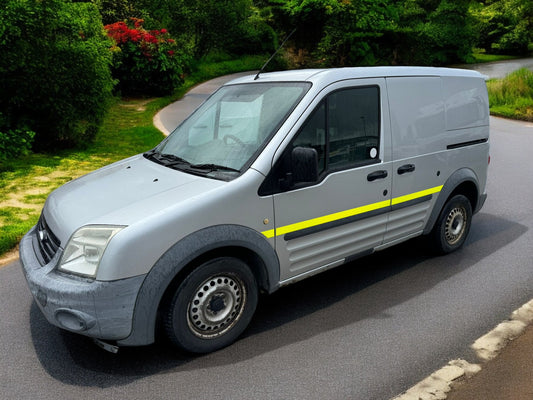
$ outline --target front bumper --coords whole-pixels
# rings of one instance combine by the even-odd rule
[[[145,275],[114,281],[99,281],[81,278],[57,272],[55,268],[61,257],[62,249],[58,251],[50,262],[42,266],[35,253],[40,250],[34,248],[36,231],[35,227],[25,235],[20,244],[20,258],[24,274],[31,292],[43,314],[50,323],[61,328],[87,336],[105,340],[119,340],[127,337],[131,334],[133,316],[138,292],[144,280]]]

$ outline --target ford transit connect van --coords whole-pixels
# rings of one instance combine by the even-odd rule
[[[441,254],[461,248],[468,234],[473,216],[484,204],[489,156],[489,108],[484,76],[470,70],[414,67],[376,67],[278,72],[240,78],[221,87],[155,149],[108,166],[66,184],[49,195],[37,225],[27,233],[20,245],[21,260],[30,291],[50,324],[94,338],[105,348],[152,344],[157,324],[161,323],[172,342],[189,352],[209,352],[230,344],[242,333],[252,318],[260,291],[270,293],[288,284],[423,234]]]

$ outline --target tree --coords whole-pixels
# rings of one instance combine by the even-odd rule
[[[395,7],[387,0],[359,0],[361,1],[343,2],[338,3],[335,7],[330,8],[330,15],[324,29],[324,35],[318,45],[317,55],[329,65],[341,66],[350,65],[373,65],[379,62],[389,62],[390,54],[384,53],[380,49],[381,38],[397,29],[398,13]]]
[[[423,42],[427,45],[423,46],[424,52],[424,60],[434,65],[442,65],[459,62],[467,61],[472,52],[472,49],[475,42],[475,36],[473,28],[473,20],[469,13],[469,8],[470,0],[442,0],[434,10],[430,10],[420,33]]]
[[[285,31],[295,26],[298,32],[291,41],[294,47],[302,49],[312,55],[312,64],[328,66],[388,64],[444,64],[466,60],[470,55],[474,37],[469,9],[470,0],[322,0],[269,0],[276,13],[285,12]]]
[[[472,8],[472,13],[477,19],[477,29],[479,33],[478,42],[478,46],[489,52],[522,55],[528,54],[528,45],[533,41],[533,0],[493,0],[475,4]]]
[[[445,65],[453,63],[469,61],[476,36],[473,27],[473,19],[469,11],[470,0],[397,0],[395,3],[399,14],[398,25],[393,31],[389,32],[383,43],[390,46],[392,57],[391,62],[395,64],[412,65]]]
[[[36,131],[35,146],[40,149],[55,147],[66,147],[85,143],[94,137],[106,111],[113,85],[110,69],[111,55],[109,48],[111,44],[105,34],[97,8],[91,3],[75,3],[70,0],[6,0],[0,12],[0,85],[2,92],[0,99],[0,111],[3,115],[3,129],[24,129]]]
[[[199,59],[215,49],[237,54],[254,53],[273,50],[276,34],[261,17],[258,9],[253,7],[252,0],[137,0],[138,8],[144,10],[148,25],[151,17],[161,26],[165,26],[183,43],[187,42],[195,57]]]

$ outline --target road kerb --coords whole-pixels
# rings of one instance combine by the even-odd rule
[[[509,319],[499,324],[492,330],[475,341],[471,346],[480,360],[480,364],[474,364],[460,359],[450,361],[448,364],[413,386],[405,392],[393,398],[392,400],[443,400],[447,398],[447,394],[452,388],[455,383],[468,379],[480,371],[484,363],[496,357],[503,348],[511,341],[515,339],[522,334],[529,325],[533,323],[533,299],[513,312]]]
[[[18,247],[18,245],[16,248],[6,253],[2,256],[0,258],[0,268],[1,268],[17,260],[19,256]]]

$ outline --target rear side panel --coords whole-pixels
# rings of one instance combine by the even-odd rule
[[[401,77],[387,78],[391,121],[393,152],[393,171],[392,210],[389,217],[384,243],[392,243],[422,233],[443,203],[454,188],[450,188],[450,177],[459,170],[464,169],[471,172],[463,175],[476,185],[479,197],[484,194],[487,174],[489,125],[488,101],[485,83],[481,77],[426,76],[424,77]],[[447,194],[441,193],[445,187]],[[445,198],[437,201],[443,194]],[[422,195],[408,196],[413,193]]]

